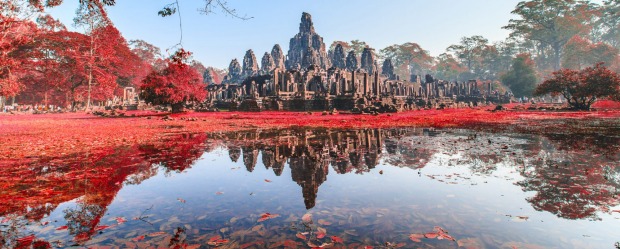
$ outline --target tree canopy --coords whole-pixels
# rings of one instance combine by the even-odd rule
[[[166,68],[160,71],[153,71],[143,80],[141,96],[147,103],[151,103],[157,105],[171,105],[174,113],[182,110],[185,103],[192,101],[202,101],[207,97],[202,75],[197,70],[186,63],[187,58],[192,54],[181,49],[170,58],[166,60],[167,65]]]
[[[531,59],[529,54],[522,54],[513,59],[512,65],[510,69],[506,74],[501,77],[501,81],[510,88],[513,93],[515,97],[531,97],[536,86],[537,80],[536,72],[534,67],[534,63]]]
[[[562,69],[553,73],[553,77],[546,80],[535,89],[535,95],[541,95],[550,94],[554,96],[561,95],[566,99],[571,107],[578,110],[589,110],[591,105],[599,98],[609,97],[618,100],[620,99],[620,75],[603,66],[603,63],[598,63],[593,67],[588,67],[579,71],[571,69]]]

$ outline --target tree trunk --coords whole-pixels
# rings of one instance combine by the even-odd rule
[[[553,45],[554,55],[554,59],[553,63],[554,71],[556,71],[560,69],[561,65],[561,46],[557,43]]]
[[[172,113],[176,113],[183,112],[184,110],[184,103],[182,102],[178,103],[171,104],[172,112]]]
[[[91,35],[90,33],[90,54],[89,67],[88,88],[87,101],[86,110],[87,112],[90,108],[91,100],[91,93],[92,83],[93,77],[92,72],[94,64],[94,38],[93,36],[94,22],[91,17],[90,19],[89,17]]]

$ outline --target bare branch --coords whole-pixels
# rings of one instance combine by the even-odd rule
[[[219,9],[226,14],[238,19],[244,20],[248,20],[253,18],[246,15],[239,15],[236,10],[228,6],[228,4],[226,0],[205,0],[205,7],[197,10],[199,11],[199,12],[206,15],[213,13],[215,9]]]

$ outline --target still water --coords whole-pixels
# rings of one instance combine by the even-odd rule
[[[620,138],[611,136],[595,136],[531,135],[447,129],[381,129],[349,130],[301,129],[290,130],[261,130],[227,133],[172,135],[160,144],[139,145],[59,158],[38,159],[33,162],[1,168],[0,213],[0,245],[4,248],[104,247],[109,248],[304,248],[312,247],[337,248],[615,248],[620,239]]]

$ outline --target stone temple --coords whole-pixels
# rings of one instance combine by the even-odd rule
[[[243,66],[235,59],[230,63],[229,73],[221,84],[208,85],[208,96],[206,104],[209,109],[223,109],[247,111],[276,110],[317,111],[349,111],[355,113],[393,112],[423,108],[438,108],[475,105],[492,102],[497,103],[508,102],[511,96],[507,93],[503,94],[493,90],[490,83],[482,85],[474,80],[463,82],[452,82],[434,79],[430,74],[423,78],[418,75],[412,75],[409,81],[399,79],[394,73],[394,67],[390,59],[384,60],[380,69],[374,50],[366,47],[360,56],[353,51],[345,51],[341,46],[337,46],[332,56],[328,56],[322,37],[316,33],[310,13],[303,13],[298,33],[290,40],[288,53],[285,57],[281,47],[276,44],[271,51],[264,54],[260,66],[253,50],[248,50],[242,62]]]

